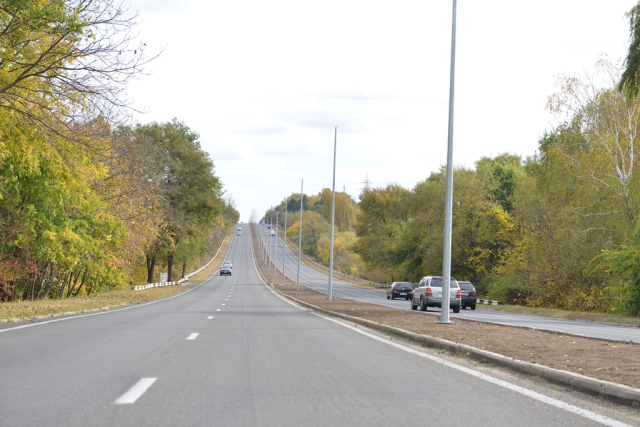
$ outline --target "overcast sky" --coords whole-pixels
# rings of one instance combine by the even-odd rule
[[[303,178],[306,194],[315,194],[332,183],[334,125],[338,127],[336,187],[357,198],[367,175],[375,187],[394,182],[410,188],[446,163],[447,126],[452,8],[452,0],[371,1],[330,0],[316,1],[126,0],[140,16],[139,37],[153,53],[165,47],[164,53],[149,66],[152,74],[130,84],[128,94],[139,108],[146,108],[148,113],[135,117],[139,122],[181,120],[201,134],[202,147],[209,152],[227,192],[234,197],[243,221],[248,221],[252,208],[261,213],[299,188]],[[538,139],[556,120],[545,108],[547,97],[555,92],[556,77],[563,74],[584,74],[604,52],[614,60],[625,58],[629,32],[625,14],[636,0],[540,0],[533,2],[498,0],[459,0],[458,6],[455,102],[454,164],[472,167],[479,158],[509,152],[525,156],[535,154]]]

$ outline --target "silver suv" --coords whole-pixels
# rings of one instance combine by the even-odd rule
[[[422,278],[418,285],[414,290],[411,300],[411,309],[416,310],[419,306],[421,311],[427,311],[427,307],[441,307],[442,297],[442,290],[443,278],[440,276],[427,276]],[[453,278],[450,279],[450,308],[456,313],[460,313],[461,303],[461,290],[457,281]]]

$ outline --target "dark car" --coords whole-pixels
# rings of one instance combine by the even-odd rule
[[[226,265],[224,265],[220,267],[220,275],[227,275],[231,276],[232,275],[232,271],[230,266]]]
[[[477,292],[475,288],[471,282],[467,281],[458,281],[459,285],[461,289],[461,308],[465,310],[468,306],[472,310],[476,310],[477,297]]]
[[[393,282],[387,290],[387,299],[403,298],[408,300],[412,297],[413,293],[413,288],[409,282]]]

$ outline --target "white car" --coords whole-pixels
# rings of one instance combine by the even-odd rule
[[[232,262],[230,261],[226,261],[224,262],[223,263],[222,265],[224,268],[225,266],[230,268],[228,269],[232,269]]]
[[[441,307],[443,278],[440,276],[425,276],[414,290],[411,300],[411,309],[416,310],[419,306],[421,311],[427,311],[427,307]],[[451,277],[450,280],[450,308],[456,313],[460,313],[461,303],[461,290],[457,281]]]

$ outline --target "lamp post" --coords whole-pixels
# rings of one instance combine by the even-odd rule
[[[332,198],[331,226],[330,251],[329,279],[328,290],[328,300],[332,300],[332,292],[333,270],[333,259],[334,237],[335,208],[335,177],[336,161],[337,139],[337,126],[335,127],[334,142],[334,154],[333,175]]]
[[[448,125],[448,140],[445,199],[445,217],[444,234],[443,257],[443,279],[441,309],[441,316],[438,323],[447,324],[454,323],[449,319],[451,268],[451,242],[452,218],[453,167],[453,134],[454,110],[455,59],[456,25],[456,18],[457,0],[453,0],[451,55],[450,78],[449,116]]]
[[[278,254],[278,228],[279,216],[279,212],[280,211],[276,212],[276,221],[275,240],[275,249],[274,268],[274,278],[277,274],[276,271],[276,267],[275,260],[277,260]]]
[[[282,283],[285,284],[285,270],[286,248],[286,241],[287,223],[288,203],[288,199],[287,197],[285,204],[285,210],[284,231],[283,248],[282,279]]]
[[[301,252],[301,235],[302,231],[303,209],[303,178],[301,181],[301,193],[300,210],[299,233],[298,257],[297,283],[296,291],[300,289],[300,274]]]

